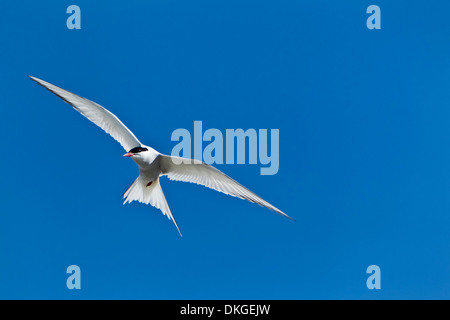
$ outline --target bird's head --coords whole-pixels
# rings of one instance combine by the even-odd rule
[[[136,147],[130,150],[125,154],[122,156],[127,157],[132,157],[133,159],[137,158],[141,158],[143,156],[148,152],[148,148],[139,146],[141,147]]]

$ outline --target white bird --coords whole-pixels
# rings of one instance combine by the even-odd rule
[[[123,194],[124,204],[136,201],[153,206],[161,210],[163,214],[173,221],[181,236],[180,230],[168,205],[159,182],[159,176],[166,176],[172,180],[196,183],[223,193],[253,202],[265,207],[293,220],[292,218],[217,169],[207,164],[197,160],[164,155],[150,147],[142,144],[128,128],[112,113],[96,103],[37,78],[30,76],[30,78],[62,99],[87,118],[105,131],[118,141],[127,152],[124,156],[132,158],[137,164],[139,168],[139,176]]]

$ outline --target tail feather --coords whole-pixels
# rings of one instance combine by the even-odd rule
[[[133,201],[137,201],[146,204],[150,204],[156,208],[160,209],[165,216],[166,214],[168,218],[173,221],[181,237],[182,235],[170,209],[166,200],[158,179],[149,186],[140,175],[130,186],[123,195],[125,199],[123,204],[130,203]]]

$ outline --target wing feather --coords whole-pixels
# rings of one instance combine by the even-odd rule
[[[160,164],[162,175],[167,175],[169,179],[174,180],[199,184],[204,186],[226,194],[253,202],[265,207],[282,215],[292,220],[292,218],[254,193],[249,190],[219,170],[207,164],[194,160],[184,158],[159,155],[160,159]]]

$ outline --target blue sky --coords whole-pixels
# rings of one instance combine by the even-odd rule
[[[448,15],[450,4],[440,1],[172,1],[31,1],[1,2],[0,7],[1,70],[0,85],[1,180],[0,235],[0,298],[5,299],[450,299],[450,213],[450,55]],[[216,166],[297,220],[293,222],[259,206],[199,186],[161,179],[163,190],[184,236],[180,238],[172,223],[155,208],[136,203],[122,206],[122,194],[138,175],[137,166],[123,155],[121,146],[69,106],[28,79],[27,75],[36,76],[97,102],[115,113],[143,142],[168,155],[175,145],[170,136],[177,127],[193,130],[194,121],[202,121],[204,129],[280,129],[280,171],[274,176],[260,176],[260,164],[220,165]],[[75,264],[81,268],[81,290],[66,289],[66,267]],[[381,30],[368,30],[366,8],[373,3],[381,7]],[[81,9],[81,30],[68,30],[66,7],[76,3]],[[366,268],[377,264],[381,270],[381,290],[368,290]]]

